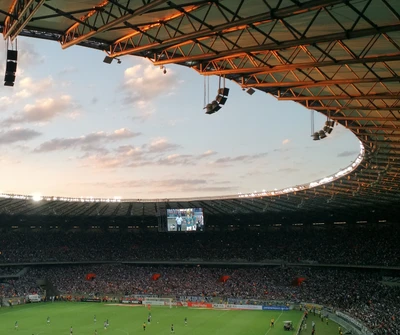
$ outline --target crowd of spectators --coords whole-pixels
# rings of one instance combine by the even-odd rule
[[[374,265],[395,266],[400,264],[400,249],[398,245],[400,234],[398,229],[365,229],[345,230],[339,229],[323,231],[313,229],[306,231],[247,232],[163,233],[108,233],[72,232],[2,233],[0,239],[0,263],[58,261],[66,262],[91,261],[177,260],[230,261],[249,261],[254,262],[278,260],[286,262],[313,262],[335,264]]]
[[[14,276],[18,274],[22,269],[21,267],[9,267],[3,266],[5,267],[0,267],[0,277],[5,276]]]
[[[9,282],[8,289],[12,287],[15,292],[33,292],[36,279],[45,279],[52,283],[60,295],[99,295],[113,297],[120,297],[126,295],[147,295],[177,297],[201,297],[205,300],[210,298],[227,300],[232,298],[241,303],[255,299],[266,302],[278,301],[282,303],[314,303],[345,311],[360,320],[377,334],[399,334],[400,330],[400,287],[386,286],[380,283],[381,275],[376,272],[355,270],[321,269],[282,267],[242,268],[178,267],[141,267],[117,264],[89,265],[32,267],[26,275],[20,280]],[[228,276],[226,282],[219,281],[222,276]],[[158,279],[154,280],[155,273],[160,275]],[[298,281],[301,277],[305,281]]]
[[[150,233],[40,232],[23,233],[19,232],[1,233],[0,238],[0,265],[0,276],[15,275],[24,266],[10,267],[10,263],[121,261],[163,261],[184,260],[237,262],[277,262],[275,267],[242,268],[184,267],[141,267],[118,264],[30,267],[29,272],[18,279],[0,278],[0,296],[21,296],[40,292],[36,279],[47,279],[62,295],[77,294],[129,295],[142,294],[182,297],[200,297],[206,300],[214,297],[244,301],[251,299],[286,302],[311,302],[342,309],[361,320],[378,335],[400,334],[400,290],[398,286],[386,286],[380,283],[381,277],[380,273],[363,270],[339,270],[289,266],[288,263],[310,263],[400,266],[399,229],[377,229],[289,230],[261,232]],[[306,278],[302,285],[293,285],[294,278]],[[220,276],[229,276],[225,283],[219,281]],[[157,273],[161,275],[158,280],[152,280],[152,276]],[[95,275],[92,280],[86,280],[89,273]]]

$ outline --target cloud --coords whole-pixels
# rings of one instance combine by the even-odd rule
[[[31,67],[38,64],[42,64],[45,60],[44,56],[37,52],[33,44],[29,43],[31,42],[23,41],[22,44],[23,45],[19,45],[18,58],[18,64],[26,68]]]
[[[22,161],[14,159],[10,157],[2,155],[0,155],[0,164],[9,165],[22,163],[20,162]]]
[[[180,148],[181,146],[176,144],[170,143],[169,143],[167,139],[163,138],[155,138],[148,146],[148,152],[151,153],[162,153],[174,150]]]
[[[178,85],[178,78],[176,74],[173,70],[168,69],[167,73],[164,75],[160,68],[152,65],[138,64],[125,70],[124,75],[124,80],[122,86],[122,90],[124,93],[123,103],[126,105],[133,105],[137,107],[138,111],[134,116],[134,119],[144,121],[151,117],[155,110],[152,102],[158,97],[172,95]]]
[[[217,152],[210,150],[208,150],[206,151],[200,155],[199,154],[199,158],[204,158],[216,155],[217,153]]]
[[[35,80],[31,77],[24,77],[17,82],[17,87],[18,91],[13,95],[17,98],[22,99],[27,98],[31,96],[37,96],[42,94],[48,91],[53,85],[53,78],[49,77],[39,80]]]
[[[116,157],[112,156],[105,154],[107,155],[93,155],[85,157],[84,156],[85,159],[81,167],[90,167],[100,169],[114,169],[120,167],[125,164],[126,164],[124,160],[119,157]]]
[[[155,162],[155,164],[160,165],[195,165],[196,161],[192,155],[185,155],[173,154],[163,158],[161,158]]]
[[[140,147],[136,147],[132,145],[126,145],[122,146],[119,146],[116,150],[117,153],[127,157],[137,157],[143,155],[144,152],[142,148]]]
[[[106,152],[102,155],[100,152],[87,155],[80,157],[85,159],[82,165],[83,167],[90,166],[102,169],[131,167],[156,166],[184,166],[195,165],[202,159],[208,155],[215,154],[210,152],[204,157],[204,153],[197,155],[172,153],[165,156],[161,155],[179,146],[178,146],[163,139],[161,140],[156,140],[148,145],[137,146],[129,145],[120,146],[111,152]]]
[[[338,157],[355,157],[360,153],[357,151],[342,151],[344,152],[340,152],[337,156]]]
[[[250,170],[240,177],[242,178],[246,178],[251,177],[258,176],[266,174],[266,173],[265,169],[263,169],[255,168]]]
[[[227,164],[237,162],[244,162],[249,163],[261,158],[265,158],[267,155],[267,153],[258,153],[260,154],[247,155],[243,155],[232,157],[223,157],[218,159],[213,163],[220,164]]]
[[[158,188],[160,193],[165,193],[174,191],[177,192],[183,192],[187,193],[188,191],[205,192],[233,192],[237,189],[228,181],[222,181],[218,182],[208,179],[195,178],[191,179],[179,178],[174,179],[148,179],[119,181],[113,182],[90,184],[90,186],[95,186],[109,189],[112,188],[129,188],[133,189],[141,187],[145,185],[150,188]],[[222,184],[224,186],[217,186]]]
[[[7,96],[3,96],[1,97],[0,98],[0,102],[1,110],[4,111],[7,107],[8,106],[12,104],[13,102],[11,98]]]
[[[12,117],[5,119],[2,123],[8,126],[8,125],[26,123],[46,123],[50,121],[56,117],[62,114],[66,114],[73,115],[76,113],[75,107],[70,96],[64,95],[56,99],[50,98],[40,99],[36,100],[34,104],[26,104],[21,112],[15,113]]]
[[[25,128],[16,128],[11,130],[0,132],[0,145],[5,144],[10,144],[18,142],[28,141],[37,137],[41,135],[42,134],[34,130]]]
[[[285,145],[290,143],[290,139],[285,139],[282,141],[282,145]]]
[[[99,143],[113,142],[126,139],[131,139],[141,135],[141,133],[135,133],[125,128],[121,128],[111,133],[107,133],[103,131],[92,133],[88,135],[79,137],[67,138],[56,138],[43,143],[33,151],[38,152],[47,152],[61,150],[66,150],[70,149],[79,148],[84,151],[91,152],[95,151],[103,153],[107,153],[108,151],[98,146]]]
[[[294,149],[286,146],[285,147],[279,148],[277,148],[273,149],[273,152],[282,153],[286,152],[291,151]]]

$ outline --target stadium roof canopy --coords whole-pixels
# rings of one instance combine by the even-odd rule
[[[284,212],[337,210],[358,211],[360,206],[391,208],[399,203],[400,141],[400,0],[394,0],[125,0],[2,0],[0,4],[0,28],[5,38],[15,39],[18,35],[58,41],[63,49],[78,45],[105,51],[111,58],[133,55],[148,58],[156,65],[179,64],[192,68],[202,75],[219,75],[236,82],[244,89],[250,88],[271,94],[280,100],[292,100],[321,113],[343,125],[357,136],[365,148],[361,163],[351,172],[322,185],[265,196],[230,197],[218,199],[188,199],[173,202],[169,200],[143,202],[137,199],[124,202],[88,202],[55,200],[36,203],[22,198],[10,197],[0,200],[0,214],[42,214],[126,216],[155,214],[158,207],[205,207],[209,214]]]

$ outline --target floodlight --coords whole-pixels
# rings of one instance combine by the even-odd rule
[[[43,199],[41,195],[39,194],[35,194],[32,196],[32,200],[36,202],[41,201]]]
[[[256,91],[252,88],[250,88],[245,92],[249,94],[249,95],[253,95],[255,92]]]
[[[107,64],[111,64],[113,60],[113,58],[108,56],[106,56],[103,61],[103,62]]]

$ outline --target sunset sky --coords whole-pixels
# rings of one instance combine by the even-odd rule
[[[110,65],[103,63],[104,53],[76,46],[63,51],[56,42],[19,38],[19,57],[16,84],[13,88],[0,86],[0,192],[62,196],[81,196],[137,198],[150,198],[199,197],[278,189],[309,182],[333,173],[350,164],[360,151],[358,141],[353,134],[341,127],[336,127],[329,137],[321,141],[312,141],[310,134],[310,111],[295,103],[278,101],[273,97],[258,91],[251,96],[242,91],[238,84],[227,81],[230,92],[226,105],[215,115],[204,115],[204,78],[191,69],[177,66],[167,66],[167,74],[147,60],[129,56],[123,57],[121,65],[114,62]],[[210,96],[212,101],[218,89],[218,77],[210,77]],[[5,51],[3,46],[0,55],[0,72],[4,75]],[[316,115],[315,122],[317,130],[323,127],[325,116]]]

